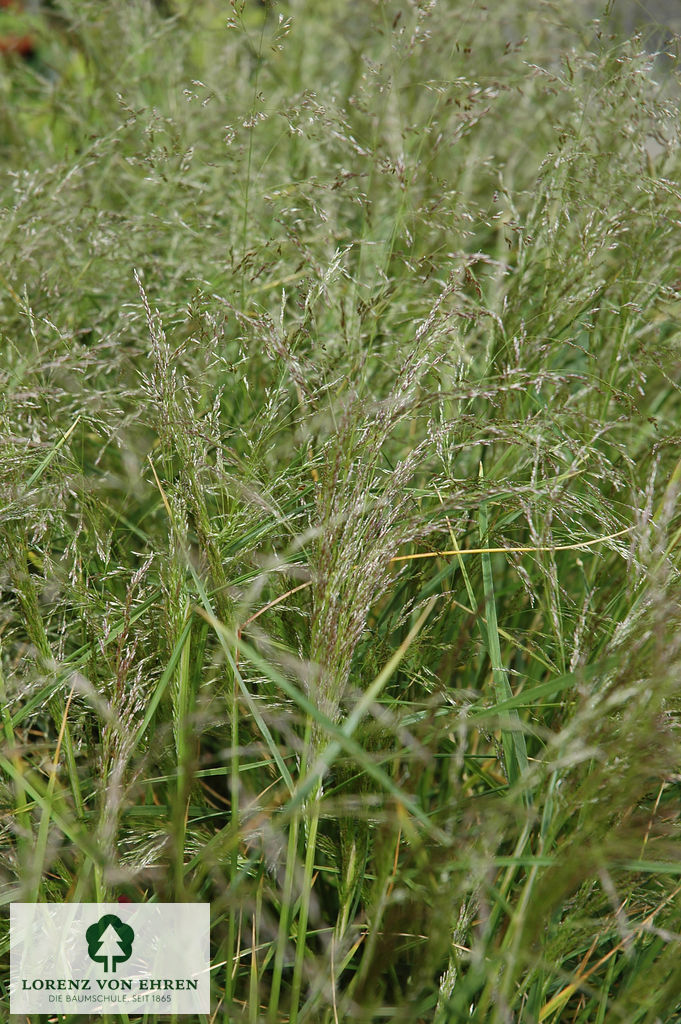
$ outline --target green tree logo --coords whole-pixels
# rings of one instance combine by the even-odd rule
[[[93,961],[103,964],[105,972],[116,973],[116,964],[127,961],[131,955],[134,938],[134,932],[132,928],[123,922],[115,915],[106,914],[86,930],[86,939],[88,946],[88,954]]]

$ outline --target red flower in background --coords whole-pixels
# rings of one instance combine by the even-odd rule
[[[3,31],[2,14],[0,14],[0,54],[14,54],[28,59],[35,53],[36,43],[34,36],[27,32]],[[5,9],[16,14],[21,14],[24,6],[20,0],[0,0],[0,12]]]

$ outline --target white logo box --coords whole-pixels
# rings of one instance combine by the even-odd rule
[[[210,904],[113,903],[17,904],[10,905],[10,1010],[11,1014],[39,1013],[88,1014],[107,1013],[210,1014]]]

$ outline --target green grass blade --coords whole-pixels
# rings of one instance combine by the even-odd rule
[[[481,555],[487,625],[486,632],[488,651],[492,668],[494,690],[496,703],[500,705],[514,698],[502,659],[497,621],[492,565],[490,554],[486,552]],[[528,771],[528,761],[525,740],[517,710],[511,710],[506,717],[506,724],[502,726],[502,741],[507,775],[510,786],[519,781]],[[482,501],[479,511],[480,538],[481,546],[489,546],[489,527],[486,503]]]

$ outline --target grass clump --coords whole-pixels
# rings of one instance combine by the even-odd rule
[[[678,780],[679,642],[679,149],[677,80],[634,40],[616,36],[605,10],[548,4],[376,3],[187,4],[57,2],[42,16],[37,63],[0,66],[0,423],[0,645],[0,898],[10,901],[197,900],[212,903],[213,1021],[393,1021],[653,1024],[681,1019]],[[8,914],[0,944],[8,961]]]

